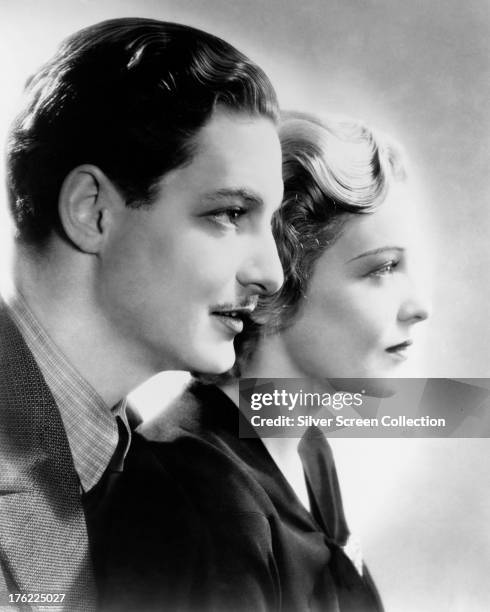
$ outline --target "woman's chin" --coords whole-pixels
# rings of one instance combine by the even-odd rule
[[[361,378],[329,378],[328,382],[336,391],[340,391],[352,393],[361,393],[371,397],[389,397],[396,393],[397,389],[397,379],[392,377],[363,377]]]

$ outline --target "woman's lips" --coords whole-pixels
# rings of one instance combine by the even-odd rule
[[[408,357],[407,352],[412,343],[412,340],[407,340],[403,342],[386,348],[386,352],[401,360],[406,360]]]

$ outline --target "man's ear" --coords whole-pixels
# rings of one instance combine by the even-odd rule
[[[63,182],[58,201],[58,207],[61,224],[70,241],[83,252],[94,254],[98,253],[106,240],[111,221],[114,217],[115,209],[125,205],[121,196],[112,183],[98,167],[87,164],[74,168],[66,177]]]

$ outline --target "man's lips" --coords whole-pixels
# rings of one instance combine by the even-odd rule
[[[222,323],[230,330],[235,334],[240,334],[243,330],[244,324],[242,319],[237,316],[229,314],[219,313],[213,312],[212,315],[218,319]]]
[[[411,340],[406,340],[398,344],[387,347],[386,352],[391,354],[398,358],[403,360],[407,359],[408,355],[407,354],[408,348],[412,345],[413,341]]]
[[[235,334],[240,334],[243,330],[245,320],[249,318],[255,308],[257,300],[247,302],[247,304],[233,307],[229,305],[223,305],[212,309],[211,315],[215,317],[224,325]]]

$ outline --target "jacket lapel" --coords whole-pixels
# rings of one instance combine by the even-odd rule
[[[2,466],[0,477],[0,547],[4,568],[10,575],[8,579],[24,592],[53,592],[66,594],[64,605],[76,609],[83,604],[83,609],[91,609],[94,598],[94,591],[91,565],[87,556],[88,547],[85,520],[80,500],[79,485],[61,418],[51,394],[32,356],[16,328],[10,320],[4,309],[0,307],[0,462]]]

